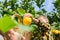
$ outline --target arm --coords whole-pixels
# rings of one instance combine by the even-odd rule
[[[39,20],[34,18],[33,17],[33,22],[36,24],[40,23],[39,22]]]
[[[12,17],[13,20],[16,16],[18,19],[18,23],[22,22],[21,16],[19,14],[15,13]]]

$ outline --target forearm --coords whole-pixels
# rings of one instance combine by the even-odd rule
[[[33,18],[33,22],[36,24],[38,24],[39,21],[37,19]]]

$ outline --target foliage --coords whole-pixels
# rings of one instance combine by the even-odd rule
[[[4,33],[11,29],[12,28],[14,28],[17,24],[13,19],[12,21],[11,16],[5,16],[1,18],[0,19],[0,30]]]
[[[56,3],[55,1],[54,5],[58,11],[59,14],[60,12],[60,0],[56,0]]]
[[[23,16],[25,14],[25,10],[21,8],[17,8],[17,12],[21,15],[19,16]],[[23,12],[22,13],[22,11],[23,11]]]

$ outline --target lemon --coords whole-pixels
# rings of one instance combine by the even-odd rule
[[[32,22],[32,18],[28,17],[24,17],[23,20],[23,24],[27,26],[31,24]]]
[[[59,33],[58,30],[52,30],[52,33],[57,34]]]

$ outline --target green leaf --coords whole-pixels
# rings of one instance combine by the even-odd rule
[[[22,16],[25,14],[25,10],[24,10],[21,8],[17,8],[18,13]]]
[[[8,31],[12,28],[13,28],[18,24],[13,20],[12,20],[11,16],[5,16],[1,18],[0,21],[0,30],[4,33]]]
[[[14,3],[18,1],[16,0],[12,0]]]

